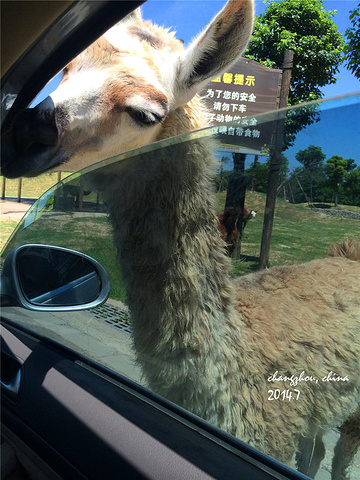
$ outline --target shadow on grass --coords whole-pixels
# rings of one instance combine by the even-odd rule
[[[259,263],[259,258],[258,256],[254,256],[246,255],[241,254],[239,260],[245,262],[254,262]]]
[[[237,260],[233,260],[233,272],[235,276],[244,275],[244,274],[257,271],[259,267],[259,257],[257,256],[245,255],[241,254],[239,259]]]
[[[328,204],[318,203],[313,203],[312,206],[313,208],[317,208],[330,209],[332,208],[332,206]]]

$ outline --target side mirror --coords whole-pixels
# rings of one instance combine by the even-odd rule
[[[42,311],[67,311],[93,308],[106,301],[110,291],[110,282],[104,268],[95,260],[84,254],[64,248],[44,245],[25,245],[13,249],[5,259],[1,276],[0,287],[1,302],[3,306],[21,306],[29,310]]]

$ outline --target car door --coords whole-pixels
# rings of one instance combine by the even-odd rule
[[[41,196],[27,213],[2,252],[7,262],[15,250],[29,244],[46,244],[75,249],[100,261],[106,269],[112,284],[111,296],[104,305],[75,305],[72,312],[68,307],[48,306],[27,309],[5,301],[2,311],[1,355],[2,359],[2,433],[5,450],[9,452],[9,470],[24,471],[32,478],[154,478],[237,478],[241,471],[241,478],[305,478],[293,471],[148,389],[134,355],[131,336],[131,314],[127,307],[123,284],[118,274],[117,255],[103,202],[97,193],[88,187],[94,175],[94,167],[68,177]],[[97,173],[116,171],[121,157],[100,162],[96,169]],[[51,284],[54,268],[40,268],[41,286]],[[37,284],[37,268],[30,263],[31,292]],[[170,146],[165,142],[163,147],[153,146],[158,154]],[[80,202],[77,194],[81,191],[87,193]],[[141,154],[134,150],[133,156],[141,160]],[[5,282],[8,269],[4,263]],[[143,155],[150,155],[148,147]]]
[[[285,478],[304,478],[227,436],[187,413],[152,394],[135,383],[93,362],[81,355],[8,319],[5,314],[2,318],[1,350],[3,383],[10,384],[17,375],[20,386],[16,394],[11,394],[6,388],[2,387],[2,439],[12,452],[13,460],[9,466],[9,471],[26,471],[30,478],[98,479],[107,478],[236,478],[241,471],[241,478]]]

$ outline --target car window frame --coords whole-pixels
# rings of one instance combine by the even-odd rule
[[[98,1],[87,0],[80,2],[74,2],[49,26],[45,26],[45,30],[33,43],[12,65],[6,72],[1,80],[2,99],[11,98],[11,108],[7,109],[8,103],[2,100],[1,109],[1,126],[3,133],[8,129],[17,113],[27,107],[49,81],[56,75],[76,56],[93,42],[118,21],[145,2],[147,0],[117,1]],[[4,29],[1,35],[6,35]],[[19,15],[21,6],[19,1]]]

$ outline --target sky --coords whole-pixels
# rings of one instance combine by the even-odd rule
[[[215,15],[219,12],[226,2],[225,0],[148,0],[142,7],[143,19],[151,19],[153,22],[177,32],[176,36],[184,41],[185,45],[189,44],[194,37],[203,30]],[[360,91],[360,83],[358,79],[342,65],[338,75],[339,79],[336,84],[322,87],[325,99]],[[324,0],[323,3],[326,10],[336,10],[337,12],[333,18],[334,22],[342,33],[351,25],[349,18],[349,11],[358,7],[358,0]],[[59,84],[59,79],[54,79],[43,91],[39,96],[35,103],[38,103],[50,93]],[[255,0],[255,11],[256,15],[264,13],[266,6],[263,0]],[[287,153],[289,154],[290,167],[294,167],[299,165],[294,158],[296,152]],[[355,158],[360,165],[359,153],[356,159],[351,150],[346,158]],[[327,150],[326,154],[331,156],[330,139],[326,144]]]
[[[226,0],[149,0],[142,6],[143,16],[144,19],[151,19],[153,22],[171,29],[177,32],[177,37],[183,39],[186,45],[200,32],[204,29],[206,25],[220,10],[225,4]],[[351,72],[342,66],[338,75],[339,79],[335,85],[329,85],[322,88],[325,98],[329,98],[355,92],[360,90],[360,83]],[[342,33],[351,25],[349,18],[349,11],[357,7],[359,0],[324,0],[323,4],[326,10],[338,11],[333,18],[334,22]],[[255,0],[255,11],[256,15],[264,13],[266,6],[263,0]],[[41,96],[43,99],[57,84],[57,80],[45,88]]]
[[[293,147],[284,152],[289,161],[289,166],[291,170],[301,165],[295,159],[296,153],[312,144],[320,145],[327,158],[338,154],[347,158],[354,158],[360,166],[360,113],[359,104],[345,107],[343,103],[341,108],[335,108],[336,120],[334,125],[330,109],[320,122],[309,127],[298,134]],[[225,0],[149,0],[142,7],[143,19],[151,19],[153,22],[171,29],[177,32],[177,37],[183,39],[186,45],[204,28],[225,4]],[[338,74],[339,79],[335,85],[330,85],[322,88],[325,99],[360,91],[360,81],[343,66]],[[332,19],[342,33],[351,25],[349,18],[349,11],[355,9],[358,5],[358,1],[348,0],[323,0],[325,10],[338,11]],[[255,15],[264,13],[266,6],[263,0],[255,0]],[[253,160],[253,156],[247,156],[246,169]],[[329,102],[328,107],[337,106],[337,102]],[[228,162],[228,168],[232,168],[232,162]]]
[[[177,37],[183,39],[186,45],[202,30],[221,9],[226,4],[225,0],[149,0],[142,6],[143,16],[144,19],[150,19],[159,25],[168,27],[177,32]],[[349,12],[358,6],[358,1],[350,0],[323,0],[324,8],[328,11],[338,10],[332,19],[342,33],[351,25],[349,18]],[[322,88],[325,98],[352,93],[360,90],[360,82],[345,67],[341,67],[339,75],[339,81],[334,85],[327,86]],[[255,14],[259,15],[265,12],[266,6],[262,0],[255,0]],[[194,10],[195,14],[191,15]]]

